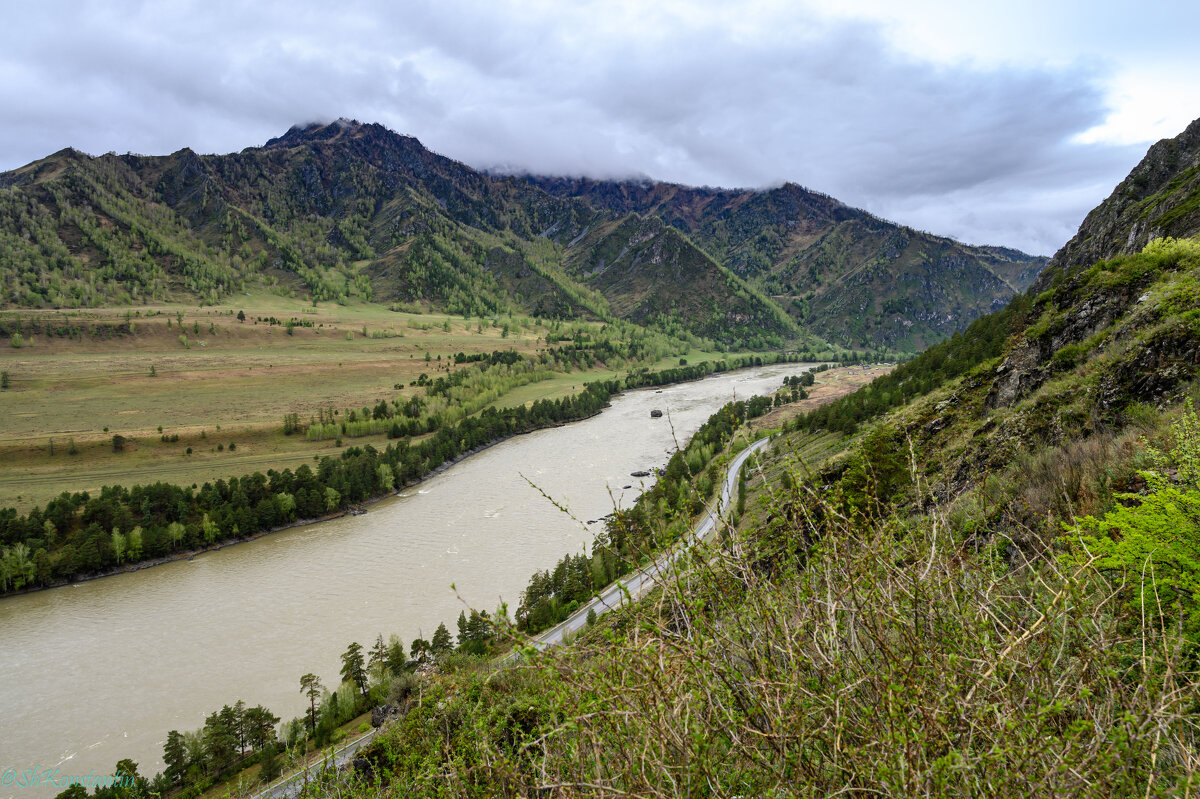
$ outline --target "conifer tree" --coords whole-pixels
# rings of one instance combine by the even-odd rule
[[[310,729],[315,731],[316,723],[316,708],[315,703],[323,688],[321,681],[315,674],[308,673],[300,677],[301,693],[310,699],[310,713],[309,717]]]
[[[452,640],[449,632],[444,623],[440,623],[432,637],[431,648],[435,655],[440,655],[451,651],[453,648]]]
[[[358,642],[352,642],[341,656],[342,664],[341,675],[344,681],[354,683],[364,698],[367,694],[368,678],[364,663],[363,647]]]

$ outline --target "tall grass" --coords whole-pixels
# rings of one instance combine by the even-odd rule
[[[1086,562],[1065,566],[1047,553],[1016,569],[963,541],[940,509],[912,518],[877,512],[849,519],[823,494],[794,475],[787,490],[772,489],[757,536],[728,535],[721,546],[697,551],[687,566],[648,602],[619,614],[568,651],[545,653],[524,669],[456,675],[442,680],[370,754],[366,778],[326,790],[364,796],[831,796],[1142,796],[1193,791],[1200,760],[1192,711],[1200,697],[1183,641],[1170,626],[1129,616],[1122,589]],[[917,479],[910,487],[916,497],[929,496]]]

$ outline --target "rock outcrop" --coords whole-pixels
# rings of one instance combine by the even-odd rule
[[[1088,214],[1075,236],[1054,255],[1047,267],[1033,283],[1034,293],[1046,290],[1054,280],[1061,279],[1073,271],[1117,255],[1138,252],[1151,240],[1164,236],[1185,237],[1200,234],[1200,119],[1196,119],[1176,138],[1161,140],[1150,148],[1145,156],[1104,202]]]

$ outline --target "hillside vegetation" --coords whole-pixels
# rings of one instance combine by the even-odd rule
[[[226,155],[200,155],[185,149],[168,156],[106,155],[95,158],[67,149],[0,176],[0,306],[63,309],[178,302],[215,304],[239,292],[265,290],[316,302],[364,302],[470,316],[516,313],[571,320],[627,319],[673,333],[704,337],[729,348],[824,347],[821,337],[851,349],[912,352],[961,329],[974,318],[1001,305],[1038,272],[1045,260],[1008,250],[972,247],[897,226],[790,184],[768,191],[689,189],[674,186],[540,180],[482,174],[379,126],[343,121],[297,127],[261,146]]]
[[[854,397],[791,422],[749,473],[736,523],[647,600],[601,619],[570,649],[533,655],[522,668],[497,670],[485,663],[450,662],[359,762],[350,783],[352,795],[954,795],[1189,796],[1199,780],[1196,659],[1200,642],[1195,533],[1200,525],[1200,419],[1194,409],[1200,354],[1200,240],[1157,238],[1138,250],[1075,266],[1062,262],[1052,280],[1022,304],[981,323],[979,343],[960,338],[896,370],[871,390],[888,398],[870,404]],[[849,439],[829,434],[827,426],[858,431]]]
[[[237,154],[202,157],[187,149],[164,157],[109,154],[96,159],[68,149],[0,177],[0,303],[33,308],[78,308],[194,300],[210,305],[246,290],[266,290],[319,302],[372,301],[409,310],[430,309],[466,316],[524,313],[554,318],[610,321],[620,316],[737,346],[798,341],[817,345],[766,299],[677,237],[652,260],[673,270],[707,312],[701,320],[668,303],[651,301],[640,313],[614,313],[602,287],[592,286],[582,273],[570,276],[561,263],[572,241],[609,218],[581,202],[555,198],[521,180],[488,177],[378,126],[341,121],[327,126],[311,125]]]
[[[829,340],[853,347],[872,345],[903,351],[921,350],[961,329],[978,316],[996,310],[1030,285],[1047,260],[1004,248],[971,246],[885,221],[827,196],[790,183],[763,191],[699,189],[654,182],[620,182],[538,177],[529,180],[559,197],[581,199],[598,208],[653,217],[684,233],[720,263],[768,295],[800,323]]]

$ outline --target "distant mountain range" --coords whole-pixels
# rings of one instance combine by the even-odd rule
[[[209,301],[258,286],[328,301],[352,298],[478,315],[511,310],[567,318],[622,318],[735,346],[764,347],[817,343],[817,337],[843,346],[917,350],[951,334],[1029,286],[1047,260],[1004,248],[976,247],[900,226],[792,184],[764,191],[699,189],[667,184],[484,174],[377,125],[342,120],[326,125],[296,126],[280,137],[236,154],[202,156],[186,149],[167,156],[109,155],[92,157],[67,149],[0,176],[0,305],[7,307],[83,307],[171,299]]]
[[[906,349],[920,349],[963,328],[974,318],[998,308],[1029,286],[1047,260],[1006,248],[972,246],[888,222],[830,197],[790,183],[768,190],[699,189],[664,183],[598,181],[585,179],[529,178],[530,182],[557,196],[583,199],[593,207],[619,215],[635,214],[655,217],[686,234],[695,244],[739,276],[766,292],[795,319],[827,339],[852,347],[870,343]]]

